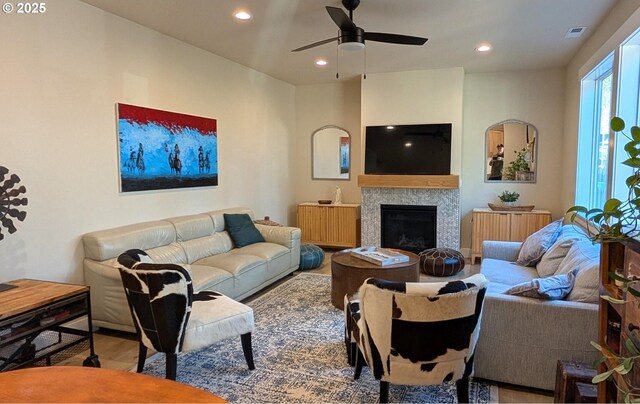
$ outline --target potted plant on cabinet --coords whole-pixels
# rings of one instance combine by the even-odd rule
[[[507,206],[513,206],[519,198],[520,194],[516,192],[512,192],[505,190],[498,197],[503,204]]]

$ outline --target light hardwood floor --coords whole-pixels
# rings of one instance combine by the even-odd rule
[[[134,335],[106,330],[99,330],[94,334],[95,348],[96,352],[99,356],[102,367],[116,369],[129,370],[135,367],[138,357],[138,344]],[[553,392],[496,383],[499,388],[499,403],[553,403]],[[330,263],[331,251],[327,251],[323,265],[317,269],[306,272],[325,274],[330,275]],[[80,366],[84,358],[88,355],[88,351],[60,364]],[[458,277],[464,277],[479,271],[479,265],[468,265]],[[428,276],[422,275],[422,280],[429,280]],[[288,276],[282,282],[287,281]],[[523,364],[515,364],[519,367]]]

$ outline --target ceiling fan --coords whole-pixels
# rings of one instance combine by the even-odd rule
[[[422,45],[429,39],[420,37],[388,33],[372,32],[366,32],[361,28],[355,25],[353,21],[353,11],[360,5],[360,0],[342,0],[342,4],[349,12],[348,16],[341,8],[326,6],[326,10],[331,18],[340,30],[338,36],[320,41],[292,50],[292,52],[296,52],[305,50],[338,40],[338,48],[348,50],[356,50],[364,48],[366,40],[387,43],[409,45]]]

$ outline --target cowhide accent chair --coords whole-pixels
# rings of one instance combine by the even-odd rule
[[[380,402],[388,402],[389,384],[418,385],[433,385],[456,381],[458,402],[469,402],[469,378],[472,374],[475,348],[480,329],[481,313],[488,281],[481,273],[462,280],[433,283],[408,283],[387,281],[374,278],[367,279],[345,307],[347,326],[345,338],[348,351],[353,340],[351,357],[355,357],[355,368],[354,379],[359,379],[363,365],[368,364],[375,379],[380,380]]]
[[[176,380],[177,356],[179,352],[195,350],[211,345],[221,340],[240,335],[245,358],[250,370],[255,369],[251,343],[251,333],[254,329],[253,309],[245,305],[216,292],[206,291],[194,294],[191,276],[185,267],[175,264],[154,263],[143,250],[129,250],[117,257],[118,266],[132,316],[139,340],[139,356],[137,372],[143,371],[148,348],[166,354],[166,379]]]

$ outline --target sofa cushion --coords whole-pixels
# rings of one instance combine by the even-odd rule
[[[277,258],[287,254],[291,251],[290,250],[279,244],[264,242],[259,243],[255,243],[244,247],[232,249],[230,252],[232,254],[243,254],[255,256],[262,258],[266,260],[270,261]]]
[[[542,278],[536,278],[529,282],[522,283],[514,286],[506,291],[506,294],[523,296],[527,297],[556,300],[563,299],[570,293],[574,286],[577,270],[577,268],[565,274],[561,274]]]
[[[558,269],[557,274],[567,273],[574,269],[578,269],[575,284],[573,289],[566,299],[567,300],[582,302],[597,303],[599,299],[599,289],[598,291],[599,280],[600,244],[594,244],[589,240],[574,242],[566,256],[562,261]]]
[[[215,233],[212,217],[207,214],[197,214],[195,215],[183,216],[166,219],[174,225],[178,241],[184,241],[209,236]]]
[[[529,282],[538,276],[535,268],[520,266],[516,264],[501,260],[485,258],[482,262],[481,272],[490,282],[490,287],[495,284],[507,285],[509,287],[525,282]]]
[[[253,255],[228,252],[229,253],[220,254],[201,259],[195,262],[194,264],[210,266],[222,269],[230,273],[231,275],[236,276],[266,264],[266,259]]]
[[[192,279],[194,292],[199,292],[203,290],[214,290],[222,293],[228,289],[233,287],[233,277],[229,272],[222,269],[209,266],[197,265],[184,265],[191,275]],[[228,282],[231,285],[227,285]]]
[[[264,242],[265,240],[261,233],[256,228],[251,218],[248,214],[228,214],[223,214],[225,222],[225,229],[233,241],[235,246],[239,248],[258,242]]]
[[[155,262],[164,262],[168,263],[185,264],[188,262],[185,252],[182,247],[179,243],[171,243],[171,244],[164,246],[149,249],[145,251],[151,259]]]
[[[529,236],[522,244],[516,263],[525,266],[534,266],[539,262],[543,255],[551,246],[556,240],[562,228],[562,218],[547,225]]]
[[[138,248],[146,251],[156,247],[168,245],[177,241],[175,229],[172,223],[165,221],[154,221],[135,224],[97,231],[85,234],[82,238],[86,258],[101,261],[117,257],[124,251],[134,248]]]
[[[212,235],[198,238],[186,241],[180,242],[180,244],[183,248],[186,254],[189,263],[192,263],[202,258],[228,252],[233,248],[233,243],[226,231]]]
[[[568,224],[561,227],[560,233],[558,237],[551,247],[544,253],[540,261],[536,266],[537,271],[540,277],[545,277],[553,275],[556,273],[562,261],[575,241],[588,239],[586,235],[580,228],[571,224]]]

